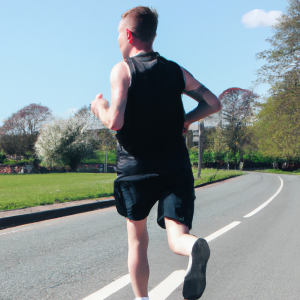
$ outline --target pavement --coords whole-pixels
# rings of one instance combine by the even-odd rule
[[[66,216],[104,208],[110,207],[115,205],[115,200],[111,197],[109,198],[102,198],[91,200],[85,200],[73,201],[62,203],[58,203],[47,205],[12,210],[0,211],[0,229],[18,226],[31,223],[38,222],[50,219],[62,217]]]
[[[191,233],[197,236],[206,238],[211,248],[211,254],[207,271],[207,287],[201,300],[264,300],[299,299],[300,257],[300,217],[299,184],[300,176],[257,173],[250,174],[196,189],[195,211]],[[1,230],[0,235],[0,300],[50,299],[55,300],[111,300],[115,299],[130,300],[134,299],[128,273],[126,219],[118,215],[115,206],[92,211]],[[147,221],[149,237],[148,257],[150,268],[150,277],[149,284],[150,300],[182,300],[182,286],[183,274],[189,258],[176,255],[169,249],[166,231],[157,226],[156,217],[157,205],[154,205]]]

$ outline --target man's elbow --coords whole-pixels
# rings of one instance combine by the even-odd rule
[[[222,106],[221,102],[216,103],[213,107],[212,105],[212,107],[214,111],[213,112],[213,113],[217,113],[218,112],[222,109]]]
[[[119,126],[113,125],[108,127],[110,130],[117,131],[121,129],[121,127]]]
[[[122,127],[123,125],[124,124],[118,121],[114,121],[116,122],[110,122],[107,127],[112,130],[115,131],[120,130]]]

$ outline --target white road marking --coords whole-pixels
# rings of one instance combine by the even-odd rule
[[[186,270],[177,270],[170,275],[163,281],[157,285],[154,289],[149,292],[149,298],[157,300],[164,300],[173,293],[173,292],[179,285],[183,283]],[[128,274],[106,286],[100,290],[83,299],[84,300],[103,300],[105,299],[130,283],[130,275]],[[235,221],[226,226],[212,234],[204,238],[209,242],[223,234],[227,232],[241,223],[240,221]]]
[[[6,234],[18,232],[18,230],[16,231],[11,231],[3,233],[0,233],[0,235],[5,235]]]
[[[157,285],[154,289],[149,292],[149,298],[157,300],[164,300],[171,295],[178,286],[183,283],[186,270],[179,270],[174,272],[170,275],[163,281]],[[121,278],[105,287],[97,292],[82,300],[103,300],[112,294],[116,292],[125,286],[130,283],[129,273]],[[235,221],[206,237],[205,238],[208,243],[213,240],[232,229],[241,223],[240,221]],[[274,195],[268,200],[256,209],[243,217],[246,218],[251,217],[262,209],[267,205],[279,194],[283,187],[283,180],[278,176],[281,181],[280,187]],[[118,282],[119,280],[123,280],[119,283]]]
[[[237,221],[233,222],[219,230],[212,234],[206,237],[205,238],[207,242],[209,242],[223,234],[235,227],[241,223],[240,221]]]
[[[183,283],[186,271],[187,270],[179,270],[174,272],[162,282],[151,291],[150,291],[149,295],[149,299],[161,300],[165,300],[168,296],[170,296],[179,285]],[[207,242],[209,242],[223,234],[227,232],[241,223],[242,222],[236,221],[235,221],[212,234],[208,236],[205,238]]]
[[[282,179],[278,176],[279,180],[280,178],[281,184],[279,188],[275,194],[268,200],[260,206],[248,214],[243,217],[244,218],[248,218],[252,216],[258,212],[266,206],[279,194],[283,187],[284,183]]]
[[[149,292],[149,299],[160,300],[164,300],[169,296],[170,296],[175,289],[183,282],[186,270],[178,270],[169,275],[168,277],[153,289]]]
[[[171,295],[176,288],[184,281],[186,270],[177,270],[171,274],[163,281],[157,285],[154,289],[149,292],[149,298],[157,300],[164,300]],[[115,293],[130,283],[130,276],[131,275],[127,274],[109,284],[98,291],[94,293],[83,299],[84,300],[103,300]],[[240,221],[235,221],[226,226],[210,235],[205,238],[208,243],[213,240],[232,229],[241,223]],[[268,200],[256,209],[243,217],[246,218],[251,217],[262,209],[266,206],[279,194],[282,189],[284,184],[282,179],[278,176],[281,181],[281,185],[275,194]],[[0,235],[17,232],[18,231],[13,231],[2,233]]]
[[[94,293],[83,299],[84,300],[103,300],[127,285],[130,283],[130,275],[128,274],[116,280],[98,291]]]

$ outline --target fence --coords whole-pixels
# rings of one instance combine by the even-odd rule
[[[32,166],[30,165],[26,165],[23,163],[19,164],[13,164],[9,165],[5,164],[0,164],[0,174],[15,174],[22,173],[20,174],[28,173],[32,172]]]

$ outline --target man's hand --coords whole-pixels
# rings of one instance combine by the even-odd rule
[[[91,110],[94,115],[99,118],[99,107],[105,108],[109,106],[108,101],[103,98],[103,94],[99,93],[96,97],[91,103]]]
[[[185,121],[184,124],[183,132],[182,133],[184,134],[188,132],[189,130],[190,123],[187,121]]]

